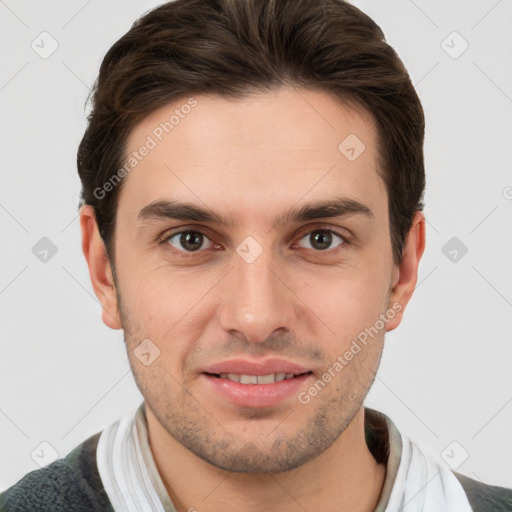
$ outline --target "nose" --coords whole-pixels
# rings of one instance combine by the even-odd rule
[[[224,284],[222,293],[223,297],[220,304],[218,313],[221,327],[232,335],[244,340],[255,343],[261,343],[278,330],[292,331],[297,324],[300,302],[293,292],[293,283],[287,270],[285,264],[272,255],[272,251],[268,249],[263,251],[255,260],[245,259],[237,253],[233,254],[232,268]]]

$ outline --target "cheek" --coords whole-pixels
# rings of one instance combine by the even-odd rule
[[[117,272],[123,319],[127,325],[122,327],[132,335],[148,337],[154,336],[154,327],[158,327],[159,322],[163,322],[166,317],[169,324],[173,321],[172,315],[175,310],[175,304],[180,301],[173,301],[171,296],[172,290],[163,280],[155,279],[154,269],[145,269],[141,263],[126,259],[118,264]]]
[[[335,362],[340,355],[345,362],[352,358],[349,369],[343,373],[347,376],[364,369],[366,373],[374,368],[381,352],[386,323],[381,316],[386,314],[388,306],[388,298],[389,278],[381,261],[372,266],[367,266],[355,269],[347,269],[328,279],[317,281],[318,286],[305,288],[299,295],[307,298],[306,302],[312,311],[320,317],[329,330],[324,328],[317,333],[322,336],[324,348],[330,362]],[[347,358],[343,357],[347,352]]]
[[[318,302],[317,310],[319,314],[334,333],[330,338],[334,341],[330,351],[335,350],[335,356],[349,348],[351,342],[362,335],[375,325],[380,316],[385,310],[383,306],[383,297],[370,292],[365,288],[347,286],[333,290],[329,295]],[[378,333],[373,334],[375,339],[379,336],[383,326],[379,323],[377,327]]]
[[[122,303],[128,326],[125,330],[125,336],[133,346],[143,339],[149,338],[157,344],[161,351],[161,362],[166,361],[165,366],[170,368],[178,364],[184,354],[188,352],[194,340],[199,339],[205,327],[209,312],[205,314],[205,307],[212,304],[205,295],[208,290],[213,287],[218,280],[206,274],[196,275],[192,272],[175,271],[161,266],[149,266],[143,269],[140,262],[138,272],[126,272],[122,281]]]
[[[336,269],[327,269],[310,276],[305,280],[303,274],[295,280],[297,293],[311,309],[338,325],[361,325],[377,316],[386,308],[391,279],[391,272],[387,262],[377,258],[361,258],[354,264]]]

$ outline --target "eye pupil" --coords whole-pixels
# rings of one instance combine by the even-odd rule
[[[325,231],[315,231],[310,234],[312,246],[319,250],[323,250],[328,249],[332,242],[332,236],[329,232]]]
[[[197,232],[189,232],[181,234],[180,238],[180,242],[183,248],[193,251],[197,250],[201,247],[202,243],[202,234]]]

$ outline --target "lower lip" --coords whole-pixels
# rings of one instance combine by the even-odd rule
[[[216,377],[210,374],[203,373],[201,376],[214,391],[235,405],[245,407],[262,408],[278,406],[284,401],[292,396],[296,396],[307,381],[312,377],[311,373],[303,374],[299,376],[269,384],[242,384],[227,379]]]

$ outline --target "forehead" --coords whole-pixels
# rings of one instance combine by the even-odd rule
[[[240,99],[232,99],[211,95],[200,95],[175,101],[153,112],[133,129],[127,141],[126,158],[132,157],[134,166],[127,176],[119,200],[134,213],[152,201],[163,199],[183,200],[206,204],[212,208],[220,207],[226,212],[235,206],[249,214],[269,210],[271,202],[296,204],[303,198],[311,200],[344,194],[350,199],[376,201],[386,196],[384,184],[377,170],[378,162],[376,130],[372,116],[363,109],[346,105],[326,92],[301,89],[282,88],[274,91],[254,94]],[[133,160],[133,153],[139,153],[137,161]]]

